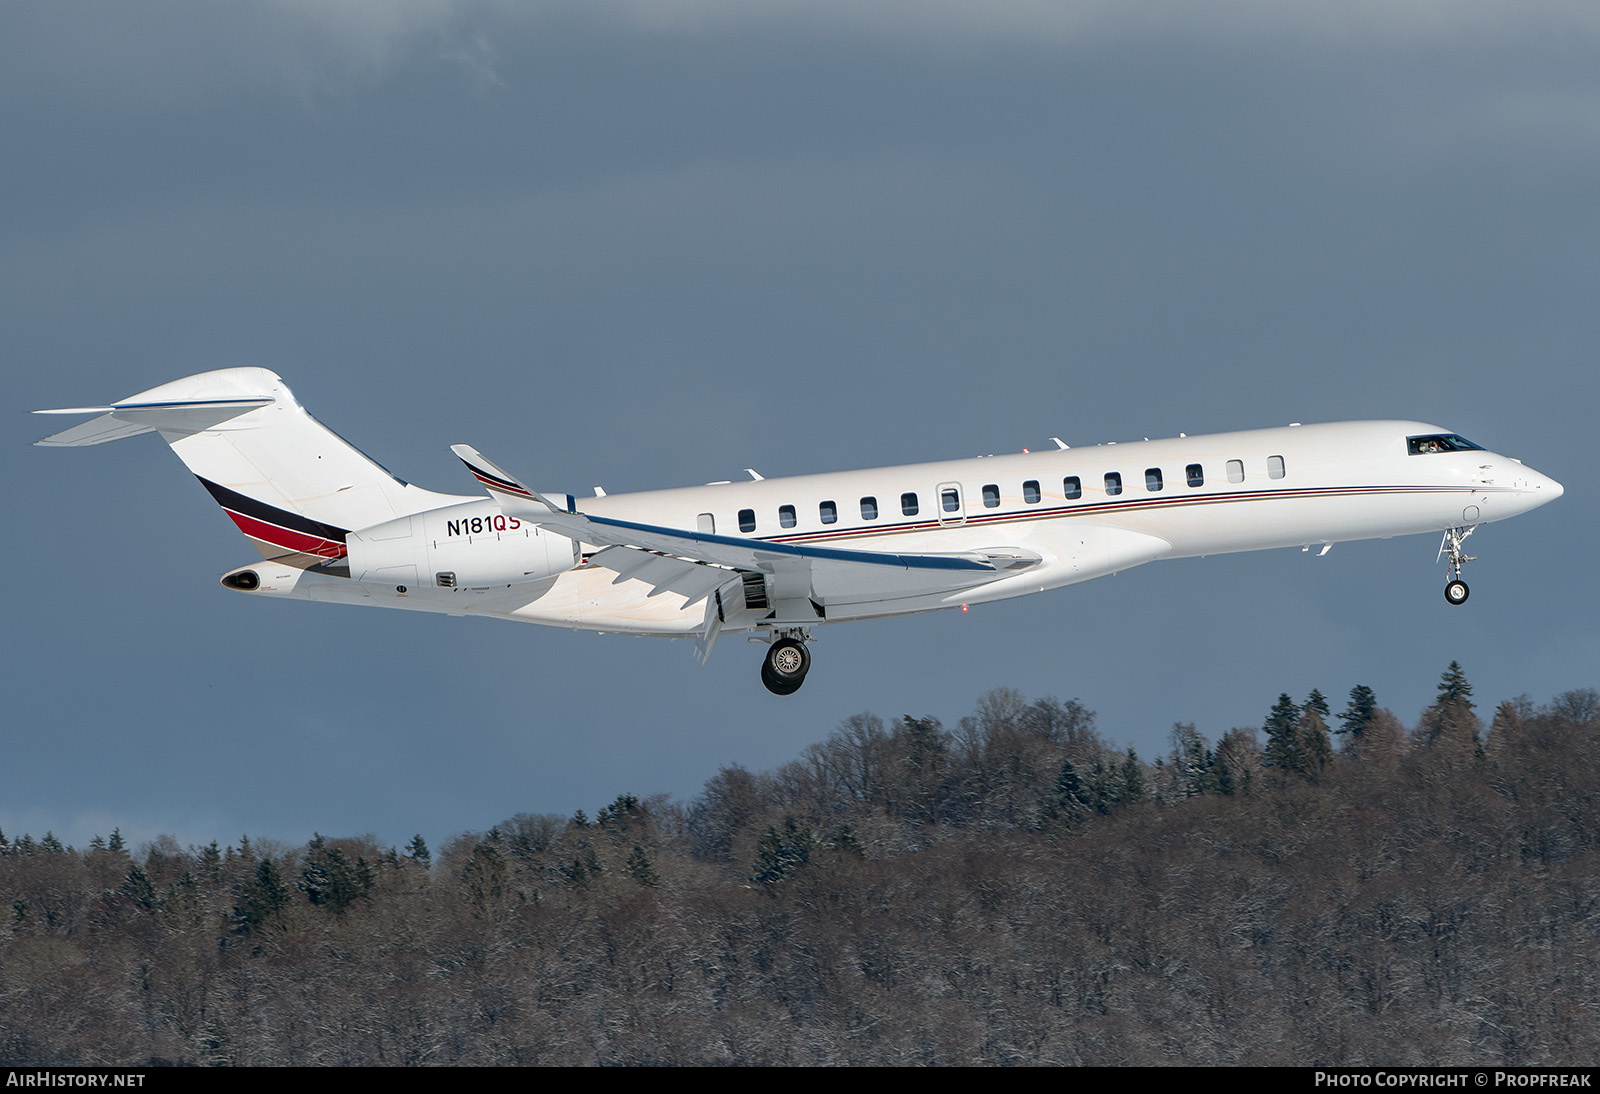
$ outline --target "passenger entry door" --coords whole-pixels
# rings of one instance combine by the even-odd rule
[[[964,523],[966,517],[964,509],[962,490],[959,483],[940,483],[937,490],[938,519],[941,525],[955,525]]]

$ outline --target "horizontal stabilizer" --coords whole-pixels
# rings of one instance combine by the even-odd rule
[[[96,418],[36,442],[40,446],[83,446],[100,444],[157,430],[185,434],[204,432],[274,401],[269,398],[122,403],[104,407],[70,408],[34,411],[39,414],[100,414]]]

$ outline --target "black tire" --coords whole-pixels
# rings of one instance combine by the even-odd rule
[[[761,675],[763,684],[775,694],[791,694],[801,686],[809,670],[810,656],[805,643],[792,639],[783,639],[771,644],[764,658]]]
[[[781,680],[775,677],[764,661],[761,670],[761,680],[766,689],[776,695],[788,695],[797,691],[803,681],[797,680]]]
[[[1454,605],[1459,605],[1466,602],[1470,594],[1469,588],[1465,582],[1460,580],[1452,580],[1446,584],[1444,593],[1447,603]]]

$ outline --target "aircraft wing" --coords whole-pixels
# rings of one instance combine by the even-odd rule
[[[782,543],[657,526],[578,512],[572,496],[562,496],[562,506],[520,482],[466,445],[451,448],[498,502],[503,511],[585,543],[687,560],[689,564],[774,575],[777,599],[810,599],[822,604],[901,598],[965,590],[991,582],[1040,562],[1037,554],[1012,548],[954,554],[905,554]],[[658,564],[629,556],[620,556],[639,568],[624,575],[641,577],[655,572],[672,581]],[[591,559],[615,569],[602,550]]]

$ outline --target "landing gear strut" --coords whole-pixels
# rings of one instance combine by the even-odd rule
[[[1475,560],[1475,556],[1463,554],[1462,542],[1475,531],[1476,525],[1452,528],[1445,531],[1439,554],[1440,558],[1448,557],[1447,580],[1444,593],[1447,604],[1461,605],[1468,599],[1470,591],[1468,585],[1460,578],[1463,564]]]
[[[769,691],[778,695],[788,695],[799,689],[810,667],[810,656],[806,644],[806,635],[802,632],[784,634],[771,642],[764,658],[761,671],[762,682]]]

